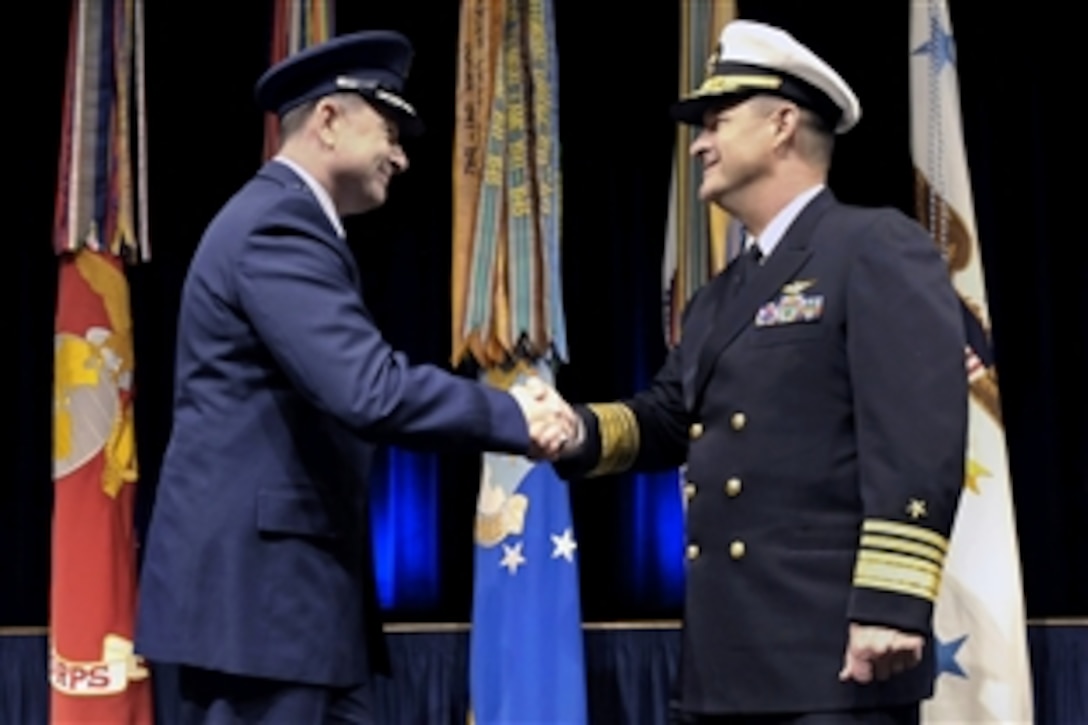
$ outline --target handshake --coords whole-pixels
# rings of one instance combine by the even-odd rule
[[[528,457],[538,460],[543,459],[554,461],[565,455],[576,451],[582,444],[585,432],[581,419],[553,387],[536,377],[528,377],[525,381],[515,384],[509,391],[519,405],[526,421],[531,441]]]

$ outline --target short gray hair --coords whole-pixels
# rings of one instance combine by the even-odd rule
[[[285,140],[299,131],[302,127],[309,116],[313,111],[317,103],[317,98],[303,103],[288,110],[279,118],[281,140]]]
[[[825,168],[830,166],[834,145],[834,134],[823,119],[816,113],[790,100],[773,95],[757,95],[752,98],[760,113],[770,115],[787,103],[798,108],[800,121],[796,136],[798,152],[808,161],[819,164]]]

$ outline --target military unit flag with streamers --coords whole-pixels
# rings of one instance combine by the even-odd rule
[[[298,51],[329,39],[333,33],[335,13],[334,0],[274,0],[269,67]],[[279,121],[272,112],[265,115],[264,146],[263,159],[270,159],[278,152],[280,140]]]
[[[456,127],[453,164],[454,216],[452,292],[452,361],[456,366],[471,358],[487,383],[506,388],[525,375],[537,375],[551,383],[556,367],[568,359],[560,273],[560,191],[557,60],[552,0],[465,0],[461,6],[458,49]],[[470,650],[470,721],[482,725],[529,722],[584,723],[587,717],[576,543],[567,487],[550,464],[514,456],[484,455],[475,529],[474,596]]]
[[[133,407],[134,356],[129,291],[124,264],[148,258],[145,195],[142,3],[138,0],[77,0],[72,8],[53,241],[59,260],[54,345],[53,425],[53,510],[50,600],[50,722],[99,722],[123,725],[153,722],[149,671],[133,650],[133,635],[137,587],[137,546],[134,517],[135,491],[138,475]]]
[[[669,199],[662,273],[664,341],[670,348],[679,342],[681,317],[685,306],[695,292],[739,253],[743,242],[740,226],[727,212],[698,198],[702,165],[693,162],[688,150],[694,137],[692,127],[687,124],[677,124]],[[709,59],[714,53],[721,29],[737,16],[735,0],[700,1],[680,3],[680,24],[679,97],[683,97],[702,82]]]

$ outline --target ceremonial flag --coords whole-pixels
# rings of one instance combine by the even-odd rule
[[[525,723],[576,725],[587,722],[578,562],[567,487],[549,462],[534,462],[519,456],[485,453],[475,526],[475,571],[470,654],[470,692],[473,722],[482,725]],[[504,388],[527,375],[538,375],[551,382],[546,363],[536,368],[505,375],[493,370],[487,382]]]
[[[274,0],[271,44],[270,51],[270,66],[275,64],[302,49],[329,39],[334,28],[334,0]],[[263,158],[267,160],[273,157],[278,151],[280,143],[279,122],[274,113],[266,113]]]
[[[539,375],[551,383],[555,366],[567,359],[560,273],[560,186],[558,132],[558,83],[552,0],[463,0],[461,10],[458,50],[456,129],[453,165],[454,217],[452,296],[452,360],[455,366],[471,356],[487,383],[506,388],[523,375]],[[474,597],[470,652],[470,721],[482,725],[510,723],[585,723],[587,717],[576,546],[567,487],[549,463],[534,463],[521,457],[486,454],[483,461],[475,530]]]
[[[935,696],[923,705],[923,721],[937,723],[962,722],[1032,723],[1032,698],[1019,555],[996,370],[990,343],[990,322],[960,115],[956,49],[946,0],[910,0],[911,150],[915,169],[917,218],[927,227],[947,260],[952,280],[961,299],[968,336],[966,370],[970,386],[967,474],[935,610],[935,626],[938,666]]]
[[[53,243],[60,260],[55,326],[53,408],[53,467],[54,497],[50,607],[50,720],[54,723],[151,723],[151,690],[147,670],[132,650],[137,585],[134,510],[137,463],[133,414],[133,345],[129,293],[123,263],[147,258],[142,65],[142,6],[139,0],[76,0],[72,10]]]
[[[699,200],[698,193],[702,176],[701,165],[690,157],[689,149],[694,137],[692,127],[678,123],[671,179],[662,272],[664,341],[670,348],[679,342],[681,317],[685,306],[695,292],[726,265],[740,250],[743,241],[739,223],[733,221],[730,215],[719,207]],[[737,16],[735,0],[701,0],[680,3],[680,30],[679,97],[685,96],[705,80],[722,28]]]
[[[453,167],[454,219],[452,291],[452,363],[459,364],[469,355],[486,368],[508,363],[511,358],[567,360],[567,350],[560,270],[560,179],[558,135],[558,80],[552,0],[466,0],[462,3],[458,58],[456,126]]]

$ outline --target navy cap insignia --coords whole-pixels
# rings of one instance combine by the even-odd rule
[[[719,42],[715,47],[713,51],[707,60],[705,69],[707,77],[714,76],[716,65],[721,55],[721,43]]]

